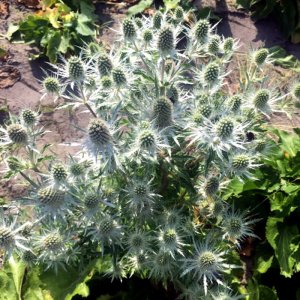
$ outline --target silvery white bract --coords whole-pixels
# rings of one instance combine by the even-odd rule
[[[253,227],[257,221],[244,212],[237,212],[221,196],[232,178],[242,181],[246,178],[255,179],[252,171],[259,167],[261,158],[268,152],[269,146],[262,127],[263,116],[269,117],[275,111],[281,111],[283,100],[300,99],[299,83],[293,83],[287,95],[280,95],[276,89],[270,89],[264,67],[273,61],[267,49],[258,49],[252,53],[236,91],[228,92],[228,77],[230,73],[230,62],[239,46],[236,40],[217,35],[207,18],[194,23],[195,18],[187,18],[191,13],[178,8],[169,12],[156,12],[153,17],[125,19],[117,33],[116,41],[107,50],[95,42],[88,43],[80,54],[61,61],[43,81],[43,92],[60,100],[57,109],[76,110],[83,106],[80,116],[85,120],[86,128],[71,124],[85,136],[70,145],[79,146],[77,155],[66,155],[66,160],[58,160],[50,145],[41,146],[40,140],[47,135],[39,123],[39,114],[27,109],[23,109],[19,117],[12,117],[0,130],[0,142],[6,167],[4,171],[6,178],[21,176],[28,182],[28,194],[13,204],[26,212],[18,219],[26,224],[26,215],[36,221],[26,230],[4,220],[0,225],[0,246],[9,256],[15,249],[29,265],[40,264],[46,268],[53,268],[58,272],[69,265],[88,265],[89,261],[107,254],[111,257],[111,267],[106,273],[116,280],[135,274],[152,278],[166,285],[171,280],[184,299],[239,299],[228,288],[227,282],[231,282],[232,252],[243,247],[243,239],[255,236]]]

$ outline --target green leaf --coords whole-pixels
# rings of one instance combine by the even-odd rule
[[[95,34],[94,27],[92,23],[90,18],[83,14],[78,14],[77,21],[76,31],[80,34],[84,36],[92,36]]]
[[[276,293],[272,289],[268,287],[263,285],[259,285],[259,299],[264,300],[275,300],[279,299]]]
[[[12,274],[13,280],[15,285],[16,291],[19,297],[20,300],[21,298],[21,293],[23,280],[25,273],[26,266],[21,260],[19,261],[12,255],[9,260],[8,263],[10,270]]]
[[[278,223],[283,222],[283,218],[281,218],[269,217],[267,221],[266,228],[266,237],[273,249],[277,249],[276,240],[279,234],[278,227],[277,228]]]
[[[48,42],[46,54],[49,59],[51,63],[55,63],[57,59],[58,50],[61,42],[61,36],[59,31],[55,31],[49,39]]]
[[[138,2],[139,3],[135,5],[130,7],[127,12],[127,15],[132,16],[143,12],[143,11],[151,6],[153,2],[153,0],[142,0]]]
[[[180,1],[181,0],[163,0],[164,4],[165,5],[167,10],[173,9],[175,8],[179,5]]]
[[[71,36],[68,31],[64,31],[63,36],[62,34],[60,44],[58,50],[58,51],[64,54],[67,53],[68,49],[71,48],[72,50],[73,46],[70,43],[71,39]]]
[[[286,50],[279,46],[274,46],[270,48],[269,51],[272,55],[272,58],[275,59],[274,62],[275,65],[278,65],[284,68],[285,68],[300,72],[300,62],[295,56],[287,54]]]

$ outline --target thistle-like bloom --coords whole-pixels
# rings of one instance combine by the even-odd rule
[[[19,234],[28,224],[29,223],[26,223],[18,227],[17,226],[17,219],[15,218],[13,222],[9,224],[5,220],[2,212],[0,212],[1,221],[0,226],[0,249],[5,252],[3,253],[7,256],[10,257],[14,250],[28,250],[28,249],[24,244],[23,246],[22,240],[25,244],[26,238]]]
[[[173,123],[173,105],[171,101],[168,99],[163,97],[159,99],[158,99],[154,105],[153,110],[153,118],[155,122],[156,127],[159,129],[163,129],[167,127],[170,127]]]
[[[256,168],[260,165],[255,163],[256,157],[252,156],[247,153],[236,153],[231,156],[229,160],[228,171],[232,174],[240,178],[250,178],[252,177],[251,170]]]
[[[169,27],[163,27],[159,33],[157,45],[159,52],[163,58],[174,53],[175,47],[175,41],[174,34],[173,30]]]
[[[258,238],[258,236],[254,233],[253,228],[253,224],[257,223],[260,219],[254,219],[250,216],[247,216],[247,212],[234,211],[233,209],[227,211],[224,215],[224,217],[221,225],[224,233],[223,236],[224,239],[227,239],[240,248],[241,244],[240,244],[245,238],[249,237]]]
[[[194,34],[197,41],[202,44],[207,42],[208,37],[210,30],[210,25],[208,20],[206,19],[201,19],[196,25],[194,29],[195,33]]]
[[[182,242],[183,238],[182,237],[177,230],[171,227],[167,227],[160,230],[158,238],[158,245],[159,249],[163,252],[165,252],[171,255],[174,260],[175,258],[175,254],[178,253],[182,256],[184,256],[183,247],[186,245]]]
[[[128,200],[127,202],[129,207],[130,211],[136,215],[139,216],[149,210],[149,208],[151,212],[154,202],[154,200],[160,195],[155,194],[152,190],[151,184],[152,180],[148,181],[146,180],[142,181],[138,180],[136,181],[132,181],[131,185],[125,190],[127,192]]]
[[[136,37],[136,32],[133,20],[129,19],[125,19],[123,22],[123,31],[124,39],[128,41],[133,41]]]
[[[163,16],[161,12],[159,11],[158,11],[154,14],[153,19],[153,28],[158,29],[162,28],[161,27],[162,22],[163,20]]]
[[[257,67],[261,67],[265,64],[268,64],[273,62],[272,55],[270,55],[268,49],[264,48],[261,48],[255,51],[251,54],[252,61],[254,62]]]
[[[25,127],[17,123],[12,123],[6,127],[6,129],[0,127],[0,145],[4,145],[3,146],[7,145],[12,144],[20,146],[26,146],[28,145],[29,137],[28,133]]]
[[[149,262],[150,272],[149,276],[157,280],[161,280],[165,281],[165,280],[174,278],[176,275],[176,265],[175,261],[171,255],[167,252],[159,251],[159,252],[150,256]]]
[[[29,109],[25,109],[21,111],[21,115],[22,123],[26,126],[30,127],[36,124],[38,120],[38,116],[37,113]]]
[[[219,284],[224,285],[224,284],[220,279],[220,274],[226,271],[230,266],[226,263],[224,258],[225,252],[217,248],[207,239],[205,242],[195,244],[194,247],[195,252],[193,258],[187,258],[183,259],[183,271],[181,276],[190,275],[192,279],[196,279],[198,281],[203,281],[203,285],[205,292],[206,296],[208,285],[215,281]]]
[[[129,233],[126,240],[127,250],[128,248],[128,253],[134,254],[132,253],[138,254],[147,252],[152,249],[150,247],[150,242],[151,240],[149,236],[148,232],[143,231],[139,230],[135,230],[135,231]]]

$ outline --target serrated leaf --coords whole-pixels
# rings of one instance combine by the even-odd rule
[[[83,14],[78,14],[77,21],[76,31],[80,34],[84,36],[92,36],[96,33],[95,32],[93,28],[94,27],[92,23],[90,18]]]
[[[10,270],[12,274],[13,280],[15,285],[16,291],[20,299],[21,299],[21,293],[23,280],[25,273],[26,265],[20,260],[18,260],[12,255],[9,260],[8,263]]]
[[[57,32],[53,32],[52,36],[50,37],[48,41],[46,55],[48,56],[51,63],[55,63],[57,59],[58,50],[61,42],[61,36],[59,31],[55,31]]]
[[[175,8],[179,5],[180,1],[181,0],[163,0],[165,6],[167,10],[170,10]]]

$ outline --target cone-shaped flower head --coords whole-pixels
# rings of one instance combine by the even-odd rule
[[[215,83],[218,79],[220,71],[220,68],[218,64],[214,62],[210,62],[206,67],[204,71],[204,79],[207,84],[211,85]]]
[[[233,38],[229,37],[225,39],[223,46],[223,48],[225,52],[229,52],[233,50],[234,42]]]
[[[147,29],[143,32],[143,40],[147,43],[151,42],[153,39],[153,34],[151,30]]]
[[[212,196],[216,194],[218,192],[219,188],[219,179],[216,177],[211,177],[207,179],[204,184],[204,191],[207,196]]]
[[[175,18],[178,20],[182,20],[184,16],[184,9],[183,11],[182,7],[178,6],[177,8],[176,6],[175,13]]]
[[[28,140],[28,136],[27,132],[25,128],[19,124],[12,124],[8,126],[7,129],[8,136],[13,143],[18,144],[26,144]]]
[[[208,47],[208,52],[211,54],[218,54],[220,50],[220,37],[217,35],[213,35],[215,36],[212,36],[209,42]]]
[[[92,143],[98,146],[104,146],[110,143],[111,143],[112,139],[109,129],[104,121],[100,119],[92,119],[88,127],[88,134],[90,139]]]
[[[202,43],[206,40],[208,35],[210,26],[208,20],[204,19],[201,19],[197,24],[195,30],[195,36],[197,40],[198,41]]]
[[[153,27],[156,29],[160,29],[161,27],[162,19],[163,17],[161,12],[159,11],[158,11],[154,14],[153,19]]]
[[[250,160],[248,156],[243,154],[239,154],[241,155],[236,155],[232,160],[232,165],[234,170],[240,172],[244,171],[245,170],[249,167],[250,163]]]
[[[156,126],[159,128],[164,128],[170,126],[172,123],[172,119],[173,105],[171,101],[168,99],[163,97],[159,99],[158,99],[154,105],[154,115]]]
[[[54,165],[53,164],[51,171],[53,178],[56,182],[61,182],[65,181],[68,175],[66,168],[62,165],[63,164],[58,163]]]
[[[50,77],[46,77],[43,81],[43,86],[46,92],[50,94],[59,94],[60,90],[60,84],[58,79],[54,77],[48,76]]]
[[[123,33],[125,40],[127,40],[131,41],[135,39],[136,35],[136,31],[133,20],[129,19],[125,19],[123,22],[123,27],[122,25]]]
[[[179,99],[179,94],[178,90],[175,86],[171,86],[167,91],[167,97],[170,99],[173,104],[177,103]]]
[[[127,81],[126,78],[125,74],[123,70],[119,68],[115,68],[112,70],[112,74],[113,80],[114,82],[117,87],[120,87],[126,84]]]
[[[97,194],[91,193],[89,194],[87,194],[84,199],[84,204],[87,209],[93,209],[97,208],[98,205],[100,201],[99,202],[99,198]]]
[[[174,39],[174,35],[172,29],[169,27],[164,27],[164,28],[160,30],[158,38],[158,44],[157,46],[159,51],[162,55],[163,56],[171,55],[174,49],[174,43],[175,43]]]
[[[228,117],[224,117],[219,121],[218,122],[216,126],[216,130],[217,134],[220,138],[225,139],[229,138],[232,134],[234,129],[234,123],[232,119]]]
[[[33,111],[29,109],[26,109],[22,111],[22,118],[25,124],[29,126],[33,125],[36,121],[37,120],[36,113]]]
[[[253,101],[254,106],[258,109],[260,110],[264,110],[266,107],[270,98],[270,92],[266,89],[260,89],[255,95]]]
[[[233,112],[237,112],[240,108],[242,104],[242,97],[239,95],[236,95],[232,96],[229,100],[229,104],[230,108]]]
[[[101,76],[104,76],[109,75],[113,67],[112,63],[109,57],[104,53],[103,53],[99,55],[98,62],[98,68]]]
[[[79,81],[83,80],[85,76],[85,72],[83,63],[80,58],[81,57],[74,56],[70,58],[67,63],[67,67],[68,75],[70,79],[75,81]]]
[[[254,54],[254,60],[255,64],[259,66],[263,64],[266,60],[268,56],[269,53],[267,49],[265,48],[264,48],[257,50]]]

